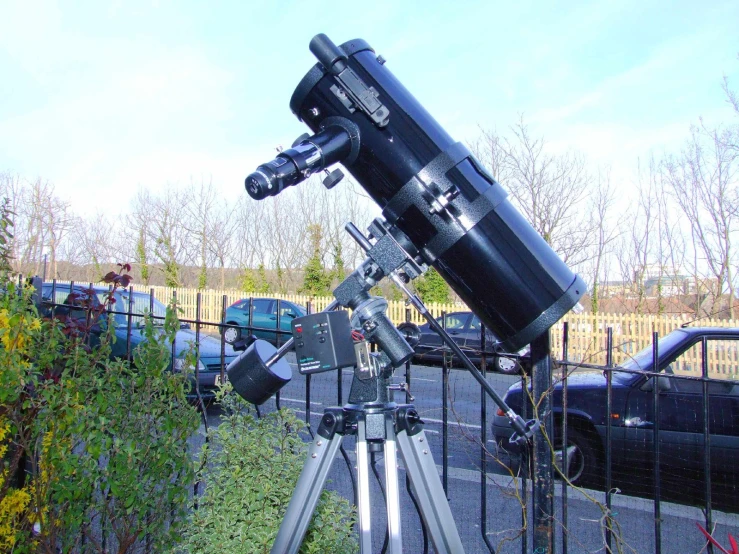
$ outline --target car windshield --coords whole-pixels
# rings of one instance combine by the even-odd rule
[[[650,344],[630,358],[620,363],[618,367],[630,370],[649,371],[653,371],[653,345]],[[668,352],[684,340],[684,335],[681,331],[677,330],[658,340],[658,352]]]
[[[153,298],[147,293],[133,292],[133,304],[131,308],[132,315],[131,320],[132,327],[142,326],[144,322],[143,314],[151,313],[155,317],[153,321],[153,325],[163,325],[166,312],[166,308],[164,304]],[[116,292],[114,297],[116,301],[111,310],[121,312],[128,312],[131,293],[126,290],[121,290]],[[128,316],[124,313],[119,313],[114,315],[114,319],[116,327],[126,327],[128,324]],[[108,292],[98,292],[97,295],[101,303],[105,302]]]

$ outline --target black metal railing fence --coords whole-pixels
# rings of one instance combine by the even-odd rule
[[[609,552],[675,551],[673,545],[696,545],[696,552],[706,544],[696,528],[688,528],[683,522],[699,523],[707,529],[737,531],[735,475],[730,474],[719,492],[721,517],[716,519],[716,463],[711,454],[715,436],[711,428],[711,386],[726,386],[726,381],[710,378],[705,344],[700,377],[665,374],[658,366],[658,336],[653,334],[654,367],[640,373],[654,382],[651,393],[652,426],[637,428],[639,439],[629,439],[626,434],[631,429],[620,406],[614,406],[614,390],[622,385],[614,383],[614,374],[623,370],[612,366],[614,346],[610,330],[605,346],[606,366],[568,362],[568,324],[564,322],[561,356],[554,356],[546,399],[555,403],[542,414],[540,402],[523,402],[520,408],[525,419],[536,416],[547,424],[538,439],[549,444],[549,468],[559,452],[560,467],[543,473],[535,464],[545,463],[541,456],[513,455],[502,451],[490,437],[492,416],[496,409],[481,386],[454,369],[451,356],[444,354],[440,369],[406,364],[403,378],[408,385],[405,401],[410,402],[410,392],[418,387],[431,392],[421,413],[433,429],[428,432],[447,496],[465,507],[467,513],[457,520],[458,528],[473,525],[478,534],[463,533],[469,551],[567,552],[602,548]],[[700,427],[686,453],[702,452],[701,472],[679,475],[661,473],[667,462],[661,447],[676,436],[674,432],[662,430],[660,422],[666,396],[660,392],[659,378],[672,383],[689,382],[700,383],[700,413],[693,414]],[[323,406],[343,404],[345,381],[352,378],[350,372],[339,371],[326,374],[300,376],[261,409],[268,410],[289,407],[301,412],[308,426],[315,428]],[[561,478],[574,437],[584,436],[599,449],[594,458],[601,462],[599,486],[584,490]],[[571,406],[572,396],[583,373],[602,372],[605,384],[603,439],[583,422],[586,415]],[[221,339],[219,382],[223,382],[231,353],[223,338],[227,299],[223,297],[221,322],[202,321],[198,304],[195,318],[181,321],[194,330],[196,362],[200,362],[200,344],[206,334]],[[526,359],[514,357],[523,369],[519,377],[502,376],[488,371],[491,354],[482,328],[479,356],[482,375],[502,391],[517,383],[524,392],[531,386]],[[198,363],[195,364],[193,400],[201,411],[203,428],[219,422],[208,402],[210,389],[204,391]],[[273,331],[277,347],[290,337],[290,332],[281,328],[280,300],[276,300],[275,328],[260,328],[253,326],[253,299],[249,299],[249,323],[239,328],[246,334]],[[561,502],[548,504],[550,513],[532,514],[531,494],[541,479],[550,495],[558,496]],[[132,321],[143,314],[134,312],[133,293],[125,309],[115,306],[107,311],[127,318],[126,357],[132,354]],[[619,466],[625,449],[645,447],[644,466],[632,471]],[[470,502],[470,474],[477,474],[479,503]],[[65,305],[55,303],[56,282],[45,306],[52,312]],[[154,312],[153,291],[149,291],[149,312]],[[733,443],[738,437],[717,437],[719,441]],[[473,398],[478,409],[462,408]],[[172,365],[179,349],[172,344]],[[440,371],[440,383],[430,386]],[[196,483],[193,493],[196,498],[201,484]],[[478,523],[470,524],[473,510]],[[511,514],[520,512],[518,523]],[[701,492],[685,494],[687,488]],[[739,408],[731,415],[739,419]],[[429,547],[423,536],[424,551]]]

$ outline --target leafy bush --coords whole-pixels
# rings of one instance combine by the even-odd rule
[[[307,448],[299,433],[305,425],[289,410],[270,413],[260,419],[253,417],[245,402],[226,390],[222,397],[224,413],[220,426],[210,431],[210,442],[202,453],[208,458],[200,477],[206,484],[204,494],[200,497],[185,538],[184,550],[193,554],[219,552],[256,554],[270,551],[305,460]],[[305,553],[353,553],[359,549],[353,537],[354,513],[348,501],[334,492],[323,491],[301,549]]]
[[[199,425],[197,411],[187,403],[188,376],[168,371],[172,340],[179,327],[174,308],[169,308],[163,328],[155,328],[148,316],[145,327],[146,342],[135,351],[135,361],[110,361],[111,342],[116,339],[110,324],[97,347],[91,350],[87,338],[89,329],[60,320],[41,320],[31,301],[31,290],[17,287],[5,277],[0,286],[4,292],[0,297],[0,453],[3,463],[0,473],[0,550],[18,552],[132,552],[146,540],[156,552],[171,548],[179,540],[195,475],[187,442]],[[108,277],[114,287],[129,280],[112,272]],[[97,317],[87,317],[88,324]]]

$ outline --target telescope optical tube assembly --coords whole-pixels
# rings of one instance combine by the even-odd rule
[[[502,341],[502,348],[515,352],[546,331],[575,305],[587,288],[581,278],[573,273],[508,200],[506,192],[461,143],[455,142],[387,68],[385,62],[364,40],[358,39],[336,46],[324,35],[316,35],[309,46],[319,61],[299,83],[290,100],[291,111],[316,134],[302,141],[310,155],[283,153],[280,167],[289,164],[291,175],[271,183],[254,173],[247,177],[246,187],[249,194],[258,199],[301,181],[300,172],[311,174],[333,163],[340,162],[381,208],[386,223],[402,232],[416,248],[421,262],[432,265],[461,298]]]

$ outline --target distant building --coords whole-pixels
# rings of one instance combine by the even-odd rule
[[[666,297],[680,295],[693,294],[696,289],[696,284],[694,279],[684,275],[668,275],[664,275],[649,277],[644,279],[644,289],[647,296],[661,296]]]

